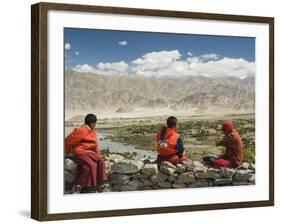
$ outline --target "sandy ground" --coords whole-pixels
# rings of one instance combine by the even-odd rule
[[[237,112],[229,111],[218,111],[206,113],[201,113],[201,114],[194,110],[173,110],[169,108],[150,109],[144,108],[137,108],[132,111],[133,112],[120,113],[114,112],[117,110],[108,110],[104,111],[94,110],[81,110],[69,111],[65,111],[65,119],[66,121],[76,116],[84,116],[89,113],[92,113],[97,115],[98,119],[113,118],[143,118],[150,117],[171,116],[194,116],[215,117],[223,115],[238,113]],[[253,111],[239,111],[239,114],[244,113],[250,113]]]

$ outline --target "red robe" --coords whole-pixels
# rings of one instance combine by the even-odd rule
[[[219,145],[227,147],[226,148],[225,153],[218,159],[228,161],[229,163],[228,167],[234,167],[234,168],[241,164],[241,163],[243,159],[243,144],[240,136],[236,129],[232,129],[231,132],[224,136]]]
[[[98,145],[96,131],[90,129],[87,125],[83,125],[78,128],[74,129],[74,131],[67,136],[65,140],[65,153],[73,152],[75,156],[75,160],[78,166],[76,177],[74,184],[80,185],[84,187],[95,187],[99,184],[107,180],[105,163],[100,153]]]

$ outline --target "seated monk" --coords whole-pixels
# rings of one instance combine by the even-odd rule
[[[77,172],[75,180],[74,179],[73,193],[83,193],[96,191],[97,187],[100,189],[104,187],[104,183],[107,179],[105,162],[101,154],[98,146],[97,137],[96,131],[94,130],[96,125],[97,120],[96,116],[92,114],[88,114],[85,118],[84,124],[78,128],[74,129],[65,139],[65,153],[73,152],[75,156],[75,161],[77,164]]]
[[[217,147],[218,146],[225,146],[225,153],[217,158],[211,158],[211,160],[207,157],[203,158],[204,161],[208,163],[215,168],[224,167],[230,168],[234,168],[238,167],[241,163],[243,159],[243,144],[240,136],[236,129],[234,128],[232,120],[228,120],[223,122],[222,129],[223,133],[224,131],[224,137],[216,142]]]
[[[178,121],[176,117],[170,116],[167,120],[167,126],[161,127],[159,131],[156,135],[157,149],[158,154],[157,156],[157,160],[158,162],[162,162],[167,161],[175,165],[178,164],[187,159],[186,155],[184,155],[184,147],[183,142],[180,136],[177,132],[178,128]]]

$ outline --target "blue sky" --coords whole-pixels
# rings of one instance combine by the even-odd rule
[[[158,70],[156,65],[151,66],[151,59],[166,66],[161,66],[161,72],[165,68],[178,65],[182,66],[179,62],[185,62],[189,58],[189,63],[200,63],[201,69],[200,74],[204,72],[202,66],[206,69],[211,65],[210,60],[215,61],[217,66],[221,66],[223,61],[228,63],[228,67],[236,61],[239,65],[230,71],[232,73],[238,71],[243,66],[252,66],[251,69],[247,67],[247,72],[242,73],[253,73],[253,66],[255,62],[255,39],[250,37],[236,37],[218,36],[179,34],[142,32],[119,31],[69,28],[65,28],[64,32],[65,50],[66,59],[65,61],[67,69],[82,68],[82,65],[86,65],[94,71],[97,71],[97,65],[101,63],[99,67],[104,71],[107,70],[112,71],[119,64],[111,64],[123,62],[121,72],[126,73],[153,74],[151,69]],[[162,56],[168,58],[171,56],[170,60],[161,59]],[[203,61],[202,55],[206,56]],[[215,67],[212,71],[216,73]],[[157,74],[161,74],[160,69]],[[222,73],[228,71],[219,71]],[[223,59],[229,59],[228,61]]]

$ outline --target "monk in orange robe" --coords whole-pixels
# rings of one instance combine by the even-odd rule
[[[158,131],[156,135],[157,149],[158,154],[157,157],[157,161],[160,163],[166,161],[167,161],[175,165],[181,163],[185,160],[187,160],[187,157],[184,152],[185,152],[183,141],[178,133],[178,121],[176,117],[172,116],[170,116],[167,120],[167,126],[161,126],[160,130]]]
[[[77,172],[73,188],[73,192],[84,192],[96,190],[97,187],[102,187],[107,179],[105,162],[101,154],[98,146],[97,137],[96,131],[94,130],[96,125],[97,120],[96,116],[92,114],[88,114],[85,118],[85,124],[77,128],[66,137],[65,142],[65,153],[73,152],[75,156],[75,161],[77,164]]]

